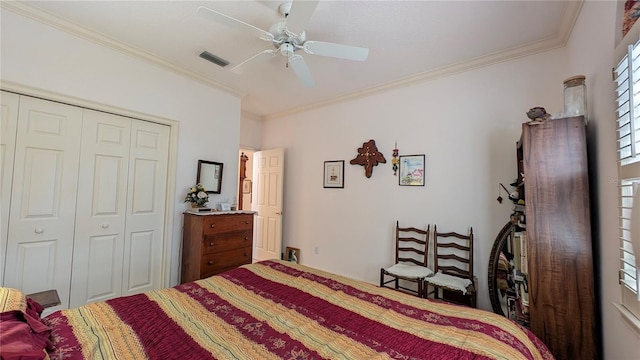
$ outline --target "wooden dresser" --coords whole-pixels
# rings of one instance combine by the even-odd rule
[[[182,257],[181,283],[189,282],[214,275],[252,262],[253,228],[254,212],[235,211],[233,212],[215,212],[203,214],[184,213],[184,219]]]

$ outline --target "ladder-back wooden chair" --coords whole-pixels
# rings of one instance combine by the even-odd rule
[[[401,291],[414,294],[420,297],[425,297],[424,286],[424,279],[433,274],[432,270],[427,267],[428,249],[430,229],[428,224],[426,231],[412,227],[401,228],[397,220],[396,225],[395,258],[395,264],[387,268],[381,268],[380,273],[380,286],[392,288]],[[417,290],[400,285],[401,280],[417,283]],[[393,282],[393,287],[388,285]]]
[[[471,227],[468,236],[453,232],[438,232],[437,226],[434,226],[434,275],[425,279],[425,298],[432,293],[436,299],[441,298],[440,291],[442,289],[442,299],[454,303],[465,305],[476,308],[476,280],[473,273],[473,231]],[[429,292],[429,286],[433,287],[433,292]]]

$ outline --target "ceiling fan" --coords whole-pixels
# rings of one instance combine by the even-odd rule
[[[305,87],[313,87],[315,83],[312,75],[302,56],[298,53],[299,49],[308,54],[358,61],[364,61],[368,56],[369,49],[365,48],[327,42],[315,41],[307,41],[304,29],[316,8],[319,1],[298,0],[284,3],[279,6],[279,13],[285,17],[270,27],[269,32],[242,21],[214,10],[201,6],[197,9],[197,14],[202,17],[244,32],[250,33],[267,42],[271,42],[275,49],[267,49],[245,60],[233,67],[231,71],[235,73],[242,73],[242,69],[248,64],[253,64],[273,58],[279,53],[287,58],[287,65],[293,69],[296,75]]]

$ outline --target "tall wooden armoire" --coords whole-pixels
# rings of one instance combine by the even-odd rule
[[[585,121],[583,116],[543,121],[542,123],[523,123],[523,145],[522,158],[526,199],[525,203],[528,261],[529,308],[532,330],[549,348],[558,359],[593,359],[599,356],[599,332],[597,328],[596,293],[590,219],[590,208]]]

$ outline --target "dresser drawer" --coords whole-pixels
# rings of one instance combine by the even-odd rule
[[[208,254],[232,250],[235,249],[247,247],[252,247],[253,243],[253,230],[245,230],[243,231],[237,231],[224,233],[216,235],[212,235],[204,236],[202,243],[202,254]]]
[[[245,247],[227,251],[203,255],[201,261],[201,274],[215,273],[217,270],[229,268],[251,263],[252,257],[252,247]]]
[[[206,216],[203,225],[203,233],[207,235],[239,230],[247,230],[253,228],[253,215],[249,214],[239,214],[237,215],[230,215],[226,216],[214,215]]]

